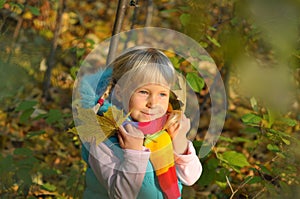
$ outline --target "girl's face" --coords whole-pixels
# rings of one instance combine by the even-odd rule
[[[163,116],[167,111],[169,102],[169,94],[170,90],[166,87],[158,84],[147,84],[135,90],[130,99],[129,104],[129,111],[131,112],[130,116],[131,116],[133,120],[140,122],[145,122],[153,120]]]

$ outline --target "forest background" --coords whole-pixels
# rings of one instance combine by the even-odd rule
[[[193,187],[184,187],[183,198],[293,198],[300,196],[299,185],[299,172],[300,150],[299,141],[300,97],[299,92],[300,70],[300,46],[299,27],[300,2],[296,0],[186,0],[159,0],[131,1],[127,0],[121,31],[125,31],[135,28],[150,26],[172,29],[186,34],[204,47],[214,60],[222,76],[226,88],[228,108],[224,128],[217,143],[206,157],[200,157],[203,167],[203,175]],[[94,45],[110,37],[112,33],[119,1],[101,0],[72,1],[67,0],[0,0],[0,121],[0,198],[81,198],[84,188],[84,178],[86,166],[81,157],[80,151],[81,145],[78,135],[67,131],[73,127],[72,108],[72,90],[78,69],[85,56],[93,49]],[[197,138],[193,142],[197,150],[200,148],[210,120],[210,102],[209,93],[202,80],[194,79],[194,89],[198,91],[201,114]],[[183,64],[178,59],[175,64]]]

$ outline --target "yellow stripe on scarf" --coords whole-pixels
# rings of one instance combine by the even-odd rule
[[[144,143],[145,147],[146,147],[151,150],[150,160],[153,165],[153,166],[156,171],[156,175],[159,175],[164,173],[167,172],[170,167],[174,166],[174,162],[173,151],[172,141],[168,133],[164,130],[159,132],[152,135],[146,137],[146,139]]]

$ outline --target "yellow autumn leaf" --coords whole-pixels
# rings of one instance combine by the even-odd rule
[[[77,131],[81,139],[86,142],[93,142],[93,140],[95,140],[97,145],[102,142],[104,141],[115,133],[118,129],[121,124],[125,121],[128,116],[128,115],[124,116],[123,111],[118,109],[114,106],[108,108],[107,112],[104,113],[103,116],[96,115],[92,109],[87,109],[79,108],[78,111],[78,119],[80,123],[79,126],[76,126]]]

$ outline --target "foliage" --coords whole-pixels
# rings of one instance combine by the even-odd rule
[[[267,198],[271,196],[278,197],[291,197],[296,193],[287,187],[292,186],[297,186],[299,182],[297,177],[299,161],[296,159],[297,155],[294,150],[299,149],[300,145],[299,141],[292,132],[294,128],[299,128],[299,123],[295,120],[283,116],[275,119],[269,117],[269,113],[259,112],[253,112],[244,114],[241,119],[245,125],[238,137],[232,137],[225,133],[220,139],[219,145],[215,147],[214,152],[210,156],[203,159],[204,163],[204,173],[201,177],[198,183],[202,186],[207,186],[216,183],[220,188],[225,190],[229,187],[232,191],[227,193],[227,197],[239,197],[236,195],[252,198],[262,197]],[[243,181],[239,184],[237,184],[238,181]],[[283,195],[282,190],[285,190]],[[256,106],[254,109],[258,109]]]
[[[295,0],[287,1],[281,0],[271,1],[187,0],[155,1],[151,25],[178,30],[191,37],[206,49],[213,58],[221,73],[228,93],[229,109],[222,135],[209,155],[200,158],[203,165],[203,175],[192,188],[184,187],[184,198],[287,198],[299,195],[299,137],[299,87],[300,76],[299,69],[300,54],[297,28],[299,24],[299,3]],[[81,143],[77,133],[67,133],[68,129],[74,126],[72,119],[71,98],[72,87],[82,61],[98,42],[107,39],[111,34],[117,1],[66,1],[56,59],[56,64],[51,77],[51,98],[49,102],[43,99],[41,85],[46,67],[46,58],[53,38],[58,2],[53,0],[24,1],[0,0],[0,65],[2,82],[0,96],[0,195],[5,198],[81,198],[83,191],[86,165],[80,156]],[[171,60],[177,71],[185,76],[189,85],[195,92],[199,92],[199,100],[202,112],[197,137],[193,142],[198,152],[202,144],[202,139],[209,124],[210,99],[202,78],[197,75],[194,66],[198,63],[188,63],[173,55]],[[143,27],[146,20],[147,1],[139,1],[135,27]],[[270,73],[277,68],[285,69],[290,72],[284,80]],[[133,11],[130,6],[126,15],[123,30],[129,30]],[[282,109],[282,102],[291,92],[292,96]],[[214,62],[209,56],[201,56],[201,61]],[[250,74],[246,69],[255,67],[260,68]],[[254,78],[244,81],[247,74]],[[242,81],[247,86],[240,90]],[[191,56],[199,56],[195,53],[190,52]],[[260,82],[256,77],[261,73]]]

